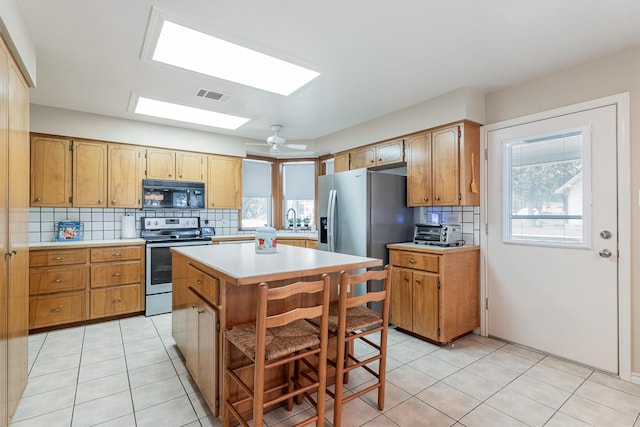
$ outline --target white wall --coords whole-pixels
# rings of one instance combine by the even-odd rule
[[[563,70],[548,76],[527,82],[502,90],[486,94],[485,112],[487,123],[492,123],[620,93],[629,92],[631,100],[631,144],[631,182],[629,183],[633,197],[631,205],[631,240],[632,326],[632,371],[640,374],[640,286],[640,263],[637,259],[640,255],[640,201],[636,198],[640,189],[640,94],[640,46],[635,46],[601,59]]]
[[[467,119],[481,124],[485,124],[484,103],[484,93],[474,88],[461,88],[423,102],[332,134],[317,139],[317,147],[319,151],[333,153],[384,140],[389,139],[460,120]]]
[[[139,145],[160,147],[244,157],[246,153],[246,147],[245,143],[249,139],[232,136],[140,122],[81,112],[74,111],[31,104],[30,128],[32,132],[124,143]]]
[[[34,87],[36,82],[36,48],[31,39],[19,5],[17,0],[0,0],[0,33],[2,33],[25,77],[30,86]]]

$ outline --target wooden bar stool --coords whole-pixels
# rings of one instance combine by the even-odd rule
[[[303,396],[316,408],[315,415],[301,422],[295,426],[307,425],[315,421],[317,426],[323,426],[324,422],[328,328],[328,314],[330,290],[330,279],[328,275],[324,275],[321,281],[301,282],[275,288],[268,288],[267,283],[261,283],[258,287],[256,322],[240,324],[225,332],[225,345],[233,345],[249,359],[249,363],[239,367],[230,368],[230,351],[225,351],[228,355],[225,379],[227,391],[233,380],[248,397],[232,403],[228,397],[224,404],[225,412],[224,425],[228,427],[231,413],[244,426],[248,426],[248,422],[242,417],[240,406],[251,399],[253,403],[253,426],[259,427],[263,426],[263,413],[266,408],[286,400],[288,405],[288,410],[292,410],[294,397]],[[306,380],[303,385],[297,376],[300,362],[309,364],[305,359],[310,356],[318,359],[318,378],[310,383]],[[286,376],[280,384],[265,389],[265,372],[276,367],[284,367]],[[285,300],[291,297],[298,297],[300,301],[308,297],[303,294],[316,294],[318,303],[310,307],[290,306]],[[254,371],[252,384],[248,384],[242,379],[242,371],[253,365]],[[304,319],[321,318],[319,329]],[[317,395],[315,400],[309,395],[317,389]],[[273,306],[281,309],[276,314]]]
[[[384,270],[372,271],[352,275],[345,272],[341,272],[339,299],[337,303],[331,303],[329,317],[329,330],[338,337],[336,363],[335,393],[326,392],[334,398],[334,408],[333,427],[341,427],[342,405],[365,394],[377,389],[378,393],[377,403],[380,411],[384,410],[384,403],[386,376],[386,362],[391,280],[391,267],[387,265]],[[348,377],[348,373],[362,367],[377,379],[376,383],[356,393],[344,396],[343,386]],[[350,296],[353,290],[352,286],[363,282],[367,282],[372,280],[381,281],[383,285],[382,291],[371,291],[359,296]],[[359,340],[375,350],[375,354],[362,360],[358,359],[349,349],[353,348],[354,340]],[[382,314],[365,307],[365,303],[382,302]],[[376,344],[370,335],[380,332],[380,343]],[[368,365],[378,360],[378,371]]]

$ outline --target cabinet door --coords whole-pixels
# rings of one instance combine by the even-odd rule
[[[349,170],[350,157],[349,153],[343,153],[334,156],[334,173],[345,171]]]
[[[364,148],[352,151],[350,155],[350,170],[364,168],[375,166],[375,150],[373,146]]]
[[[147,149],[146,158],[146,179],[168,179],[172,180],[175,179],[175,152],[170,150],[162,149]]]
[[[480,185],[480,174],[479,170],[480,166],[480,126],[474,123],[466,122],[460,125],[462,135],[459,141],[459,154],[460,158],[459,163],[460,190],[461,196],[460,205],[467,205],[476,206],[480,204],[480,197],[479,193]]]
[[[241,209],[241,198],[242,190],[241,186],[242,178],[242,158],[211,155],[208,158],[208,179],[206,183],[207,193],[207,205],[209,208],[222,209]]]
[[[401,139],[380,144],[375,147],[375,162],[376,166],[380,166],[404,162],[404,141]]]
[[[176,180],[182,181],[203,182],[206,176],[206,165],[205,167],[206,159],[204,155],[198,153],[184,152],[176,152]]]
[[[458,125],[444,129],[438,130],[433,132],[432,149],[433,179],[433,206],[450,206],[460,204],[459,195],[459,130]]]
[[[217,320],[216,311],[200,299],[198,325],[198,386],[209,407],[213,409],[214,415],[218,415],[216,410],[217,386],[217,341],[216,324]]]
[[[70,205],[71,187],[71,155],[69,139],[33,136],[31,140],[31,206],[40,207],[46,206],[55,207],[66,207]]]
[[[437,288],[439,278],[437,274],[424,273],[417,271],[413,271],[413,332],[430,339],[438,341],[438,317],[439,313],[438,286]]]
[[[410,137],[407,143],[407,189],[408,195],[407,202],[408,206],[427,206],[431,205],[431,196],[432,192],[431,181],[432,174],[431,143],[431,133],[424,133]]]
[[[105,143],[82,141],[74,141],[73,154],[73,207],[107,207],[107,146]]]
[[[142,150],[138,147],[110,144],[108,146],[108,206],[116,208],[141,208]]]
[[[198,323],[200,315],[199,314],[199,298],[195,293],[190,290],[187,290],[186,295],[187,308],[186,315],[186,338],[184,348],[182,348],[183,354],[187,368],[196,382],[199,382],[198,368],[198,350],[199,328]]]
[[[413,308],[412,271],[407,269],[395,268],[392,270],[391,287],[390,318],[391,323],[399,327],[410,331],[413,330],[413,314]]]

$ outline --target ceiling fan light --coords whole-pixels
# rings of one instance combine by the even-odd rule
[[[286,139],[277,135],[272,135],[267,138],[267,143],[273,145],[280,145],[285,143]]]

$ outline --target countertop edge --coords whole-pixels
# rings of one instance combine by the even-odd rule
[[[389,249],[401,250],[417,252],[429,253],[442,254],[455,252],[476,251],[480,249],[478,245],[466,245],[454,247],[442,247],[416,244],[412,242],[408,242],[404,243],[400,243],[388,244],[385,246]]]
[[[133,239],[96,240],[66,242],[33,242],[29,243],[29,250],[33,251],[42,250],[58,249],[79,248],[101,247],[110,246],[122,246],[145,245],[145,239],[135,238]]]

